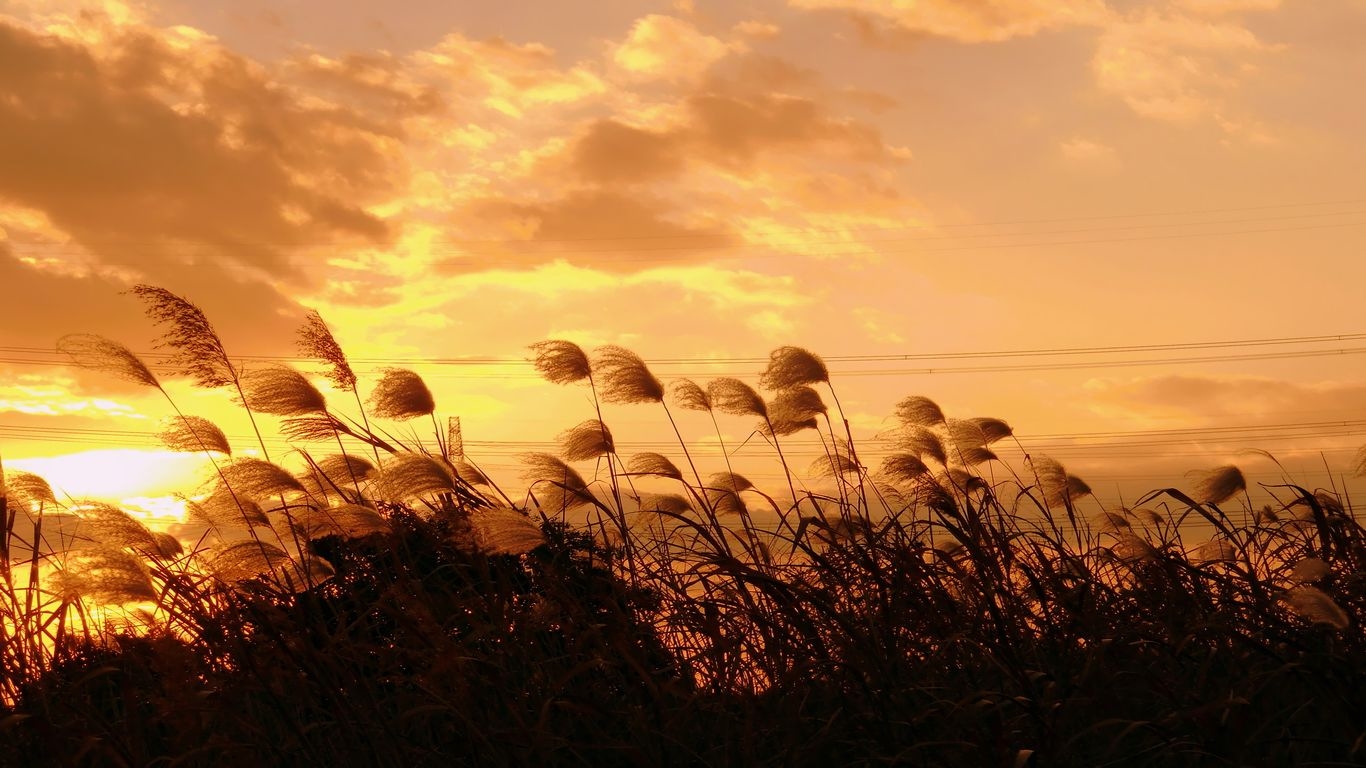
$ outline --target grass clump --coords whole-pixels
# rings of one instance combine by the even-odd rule
[[[1290,484],[1260,488],[1270,502],[1255,510],[1244,474],[1232,465],[1196,477],[1192,489],[1162,488],[1127,508],[1101,508],[1084,480],[1042,455],[1012,467],[1000,457],[1014,430],[1000,418],[951,418],[924,396],[900,400],[879,470],[864,465],[869,439],[855,441],[823,360],[798,346],[775,350],[756,388],[737,379],[661,383],[634,352],[548,341],[533,345],[533,364],[553,384],[587,387],[593,410],[559,435],[560,452],[525,455],[525,492],[510,494],[488,480],[465,452],[457,421],[439,429],[430,392],[414,372],[389,370],[366,407],[337,412],[298,371],[238,368],[203,314],[182,298],[144,286],[155,320],[174,329],[181,371],[204,386],[232,386],[248,410],[285,417],[281,430],[303,446],[329,445],[327,456],[298,448],[299,469],[238,455],[214,424],[176,411],[163,435],[174,449],[203,451],[215,461],[216,481],[186,504],[205,534],[183,547],[111,505],[60,503],[40,477],[10,472],[0,504],[6,523],[0,589],[0,765],[523,765],[1337,765],[1366,763],[1366,636],[1366,533],[1343,497]],[[669,406],[705,416],[722,445],[722,418],[742,418],[781,469],[784,489],[772,495],[726,466],[699,466]],[[678,449],[619,457],[603,404],[661,409]],[[161,389],[150,370],[116,342],[82,336],[61,345],[81,362]],[[300,339],[342,391],[356,392],[357,379],[321,317],[311,314]],[[788,465],[779,439],[812,433],[824,454],[804,473]],[[371,425],[370,419],[432,418],[430,439],[409,428],[401,440]]]

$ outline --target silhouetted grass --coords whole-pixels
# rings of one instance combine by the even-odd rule
[[[458,427],[439,430],[427,387],[411,371],[389,371],[366,408],[338,413],[306,379],[287,369],[240,370],[201,313],[180,296],[140,289],[184,371],[205,386],[230,386],[254,412],[285,417],[284,432],[306,448],[296,474],[261,459],[227,456],[231,447],[212,423],[175,412],[167,445],[214,456],[217,482],[188,505],[205,536],[183,550],[114,507],[59,504],[39,477],[11,472],[0,507],[6,524],[0,604],[0,765],[587,765],[1262,766],[1366,764],[1366,650],[1360,620],[1366,607],[1366,531],[1336,493],[1286,484],[1264,489],[1275,502],[1255,510],[1237,467],[1213,469],[1190,490],[1160,489],[1128,509],[1101,509],[1084,481],[1044,456],[1011,468],[991,447],[1013,433],[999,418],[952,419],[923,396],[900,401],[883,466],[866,467],[821,359],[795,346],[776,350],[756,389],[737,379],[663,385],[632,352],[611,346],[590,354],[563,340],[533,344],[534,365],[554,384],[586,387],[595,406],[560,436],[561,454],[528,454],[525,493],[494,487],[462,449]],[[783,467],[783,489],[771,496],[727,466],[699,467],[670,408],[708,413],[719,441],[722,418],[746,417]],[[619,457],[601,402],[664,408],[678,451]],[[160,389],[152,371],[118,343],[84,335],[61,344],[82,363]],[[356,392],[356,376],[316,313],[300,334],[345,392]],[[824,455],[804,474],[784,460],[780,439],[806,431],[818,438]],[[381,421],[431,420],[432,438],[396,437]]]

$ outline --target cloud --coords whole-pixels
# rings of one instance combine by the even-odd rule
[[[1235,89],[1255,69],[1257,56],[1275,51],[1277,47],[1261,41],[1252,31],[1230,20],[1148,12],[1107,25],[1100,35],[1092,66],[1099,87],[1123,100],[1134,112],[1142,116],[1165,121],[1187,122],[1219,114],[1223,95]]]
[[[1244,423],[1274,418],[1279,420],[1312,422],[1323,421],[1322,415],[1366,411],[1366,385],[1335,383],[1303,384],[1265,378],[1168,375],[1127,379],[1097,379],[1087,383],[1087,388],[1100,408],[1141,419],[1194,418],[1202,422],[1240,420]]]
[[[842,10],[862,26],[865,32],[875,35],[880,29],[925,36],[942,37],[966,43],[997,42],[1035,34],[1046,29],[1094,23],[1105,16],[1105,5],[1098,0],[923,0],[901,3],[891,3],[880,0],[789,0],[790,6],[811,10]]]
[[[1073,137],[1059,143],[1058,150],[1065,161],[1073,167],[1086,170],[1107,171],[1117,170],[1122,164],[1117,152],[1113,147],[1082,137]]]
[[[384,240],[389,227],[362,206],[393,186],[397,172],[390,160],[398,128],[332,103],[311,103],[271,79],[262,69],[191,30],[125,26],[87,14],[77,34],[35,30],[0,18],[0,129],[0,200],[41,211],[51,223],[106,263],[120,263],[154,274],[160,263],[218,259],[299,283],[306,274],[288,259],[288,249],[329,242]]]
[[[662,15],[648,15],[636,21],[626,39],[612,50],[612,59],[617,66],[634,76],[650,78],[685,79],[695,77],[729,53],[733,47],[719,39],[702,33],[691,23],[674,17]]]

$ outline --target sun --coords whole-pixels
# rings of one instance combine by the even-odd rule
[[[158,450],[110,449],[86,451],[59,456],[10,460],[5,462],[6,469],[32,472],[47,481],[60,501],[88,499],[116,502],[127,497],[161,497],[177,492],[193,492],[208,460],[201,455]]]

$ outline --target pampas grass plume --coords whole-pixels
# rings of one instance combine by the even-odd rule
[[[675,381],[670,385],[673,402],[679,407],[686,410],[703,411],[711,411],[713,406],[712,402],[706,391],[693,380],[684,378]]]
[[[662,401],[665,393],[662,383],[653,375],[640,357],[626,348],[614,345],[605,345],[595,349],[592,369],[602,398],[605,402],[626,404]]]
[[[158,435],[164,445],[171,450],[185,452],[214,451],[230,456],[232,451],[226,436],[219,427],[207,419],[196,416],[177,415],[167,419]]]
[[[612,436],[606,425],[597,419],[588,419],[556,436],[564,458],[569,461],[586,461],[616,452]]]
[[[1197,484],[1194,496],[1201,503],[1215,505],[1222,503],[1240,492],[1246,489],[1246,481],[1243,474],[1239,468],[1233,465],[1225,465],[1205,473]]]
[[[324,396],[305,376],[290,367],[281,365],[247,371],[241,376],[245,406],[256,412],[280,416],[297,417],[325,412],[326,404]]]
[[[432,394],[420,376],[411,370],[399,368],[386,368],[370,399],[374,414],[382,418],[397,420],[406,420],[431,414],[435,409],[435,404]]]
[[[722,377],[710,381],[707,388],[707,394],[713,406],[724,413],[735,415],[753,415],[768,420],[768,410],[763,398],[749,385],[738,379],[727,377]]]
[[[589,378],[592,373],[592,367],[587,355],[577,344],[563,340],[546,340],[529,345],[534,354],[533,365],[547,381],[557,384],[568,384]]]
[[[803,348],[794,346],[784,346],[771,351],[768,365],[760,376],[759,383],[762,388],[772,391],[779,391],[800,386],[829,381],[829,374],[826,366],[820,357]]]
[[[145,363],[122,344],[94,334],[72,334],[60,337],[56,346],[57,350],[66,354],[77,366],[106,373],[119,378],[161,390],[161,384]]]
[[[308,310],[304,324],[298,331],[298,348],[306,356],[328,364],[329,369],[326,375],[336,389],[347,392],[354,391],[357,383],[357,378],[340,346],[317,310]]]

